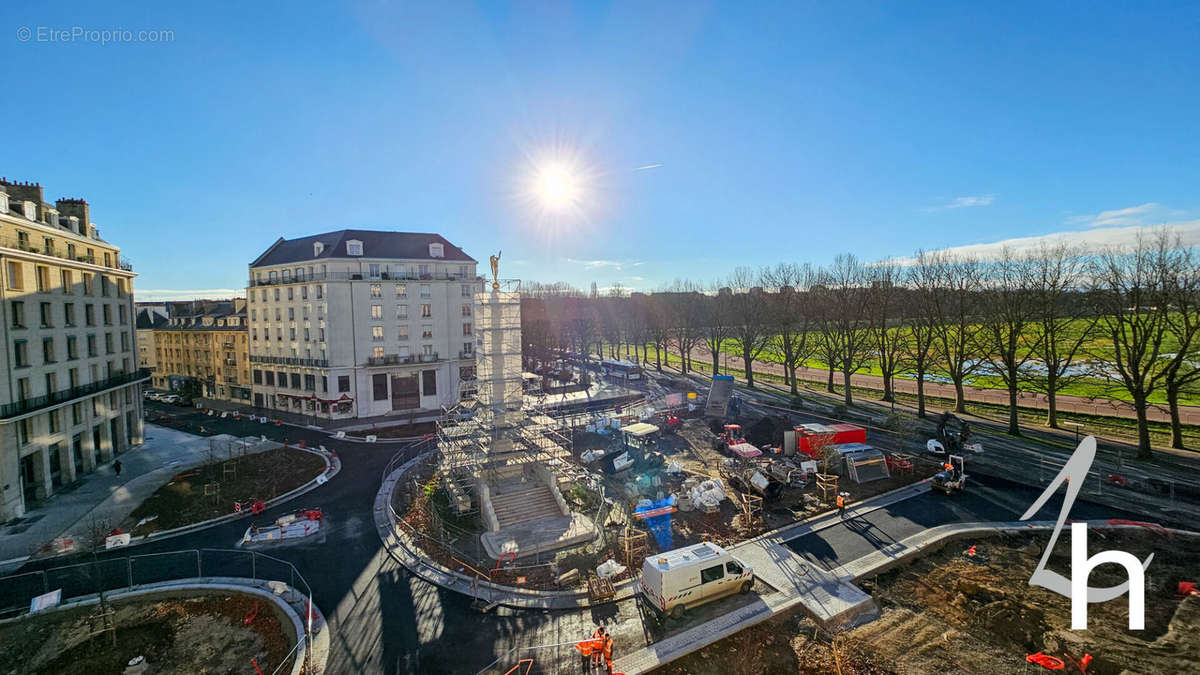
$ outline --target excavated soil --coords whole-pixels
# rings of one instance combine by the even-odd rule
[[[0,628],[0,673],[34,673],[43,674],[78,673],[88,675],[121,674],[131,659],[142,655],[149,665],[148,673],[212,673],[255,672],[251,659],[265,672],[271,672],[285,660],[292,645],[273,607],[266,601],[252,596],[209,594],[199,597],[165,600],[119,600],[109,605],[116,636],[115,645],[98,605],[28,617]],[[253,613],[254,617],[248,626],[244,622]]]
[[[1178,581],[1200,581],[1200,538],[1126,530],[1089,533],[1089,556],[1110,549],[1127,550],[1140,558],[1156,553],[1147,573],[1145,631],[1128,630],[1128,596],[1090,606],[1087,631],[1070,631],[1070,602],[1028,582],[1048,539],[1047,535],[999,536],[950,543],[940,551],[861,584],[882,606],[880,619],[835,636],[822,633],[810,619],[795,616],[774,619],[718,642],[655,672],[667,674],[763,672],[833,673],[865,675],[924,673],[1028,674],[1047,671],[1026,662],[1026,655],[1041,652],[1066,661],[1065,673],[1079,673],[1070,663],[1090,653],[1089,675],[1196,672],[1200,657],[1200,598],[1176,595]],[[1069,571],[1069,535],[1062,536],[1047,567],[1065,574]],[[1125,580],[1117,566],[1096,567],[1089,581],[1094,586],[1109,586]],[[964,550],[975,543],[977,556],[967,557]]]

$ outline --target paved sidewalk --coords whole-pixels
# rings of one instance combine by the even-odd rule
[[[72,490],[56,493],[53,497],[26,514],[19,524],[0,527],[0,572],[11,571],[57,539],[71,539],[77,544],[90,527],[91,515],[95,515],[98,522],[106,520],[110,529],[173,475],[208,460],[210,441],[214,441],[223,449],[227,440],[235,440],[232,436],[202,437],[146,423],[144,445],[117,455],[122,465],[121,476],[116,476],[111,462],[101,465],[92,473],[84,476],[80,485]],[[246,452],[259,452],[259,447],[248,447]],[[278,446],[271,442],[260,449]]]

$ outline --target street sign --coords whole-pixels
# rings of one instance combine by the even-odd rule
[[[62,589],[55,590],[35,597],[31,600],[30,612],[32,613],[57,606],[61,601]]]

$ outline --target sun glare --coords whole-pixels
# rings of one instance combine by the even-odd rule
[[[555,164],[539,168],[536,180],[536,192],[539,200],[546,209],[559,210],[573,205],[578,202],[580,189],[579,180],[567,167]]]

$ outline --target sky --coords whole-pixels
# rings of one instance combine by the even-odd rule
[[[1172,224],[1191,242],[1200,242],[1200,58],[1200,3],[737,2],[731,3],[375,2],[37,3],[5,7],[0,53],[8,94],[0,112],[0,175],[45,185],[47,199],[84,196],[101,231],[134,264],[138,300],[225,296],[243,293],[249,263],[277,239],[347,228],[438,232],[486,265],[488,255],[502,249],[501,277],[652,291],[682,277],[706,284],[727,277],[735,267],[792,262],[828,263],[839,252],[872,261],[950,247],[986,256],[1002,241],[1019,248],[1049,239],[1119,246],[1144,225]],[[565,206],[548,207],[536,187],[549,166],[569,177],[573,195]]]

